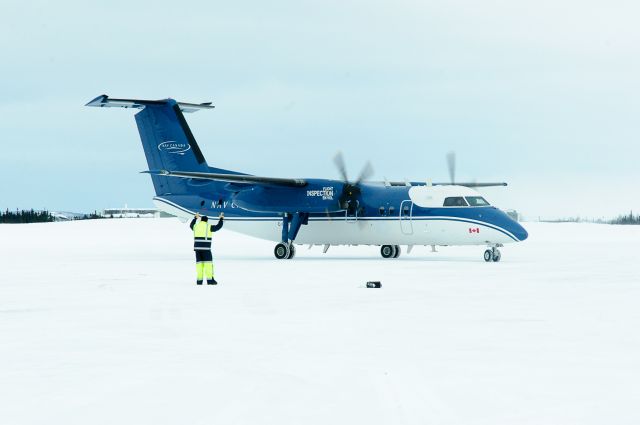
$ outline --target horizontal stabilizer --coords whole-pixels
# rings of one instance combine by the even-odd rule
[[[142,109],[147,105],[163,105],[168,103],[172,99],[154,100],[130,99],[120,99],[110,98],[106,95],[102,95],[97,97],[84,106],[103,107],[112,107],[131,108]],[[179,106],[182,112],[194,112],[201,109],[214,109],[212,102],[208,102],[199,104],[180,102],[176,102]]]
[[[207,180],[221,181],[234,183],[257,184],[263,184],[294,187],[303,187],[307,185],[306,181],[302,179],[274,178],[275,177],[263,177],[239,174],[226,174],[218,173],[196,172],[157,170],[151,170],[149,171],[144,171],[143,173],[173,177],[189,178]]]

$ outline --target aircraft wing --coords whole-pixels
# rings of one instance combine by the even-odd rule
[[[472,188],[477,187],[488,187],[503,186],[507,186],[507,182],[477,182],[449,183],[435,182],[431,185],[436,186],[452,185],[461,186]],[[409,182],[401,181],[403,182],[395,181],[391,181],[387,183],[391,186],[408,186],[407,182],[412,186],[422,186],[426,185],[426,182]]]
[[[234,183],[257,184],[265,184],[292,187],[303,187],[307,185],[307,182],[303,179],[294,179],[270,177],[264,177],[240,174],[232,174],[197,172],[176,171],[162,170],[151,170],[142,172],[152,174],[174,177],[220,181]]]
[[[303,179],[295,179],[257,176],[241,174],[231,174],[217,173],[195,172],[160,170],[152,170],[142,172],[152,174],[174,177],[199,179],[204,180],[210,180],[244,184],[263,184],[292,187],[303,187],[307,185],[307,181]],[[476,187],[488,187],[507,186],[507,182],[464,182],[462,183],[455,183],[456,186],[461,186],[473,188]],[[406,186],[407,182],[392,181],[387,183],[392,186]],[[421,186],[426,185],[426,182],[408,182],[412,186]],[[437,182],[432,184],[433,186],[452,185],[452,183],[447,183]]]
[[[472,188],[475,187],[486,187],[503,186],[507,186],[507,182],[489,182],[485,183],[481,182],[475,182],[457,183],[457,182],[453,185],[459,186],[463,186]],[[433,183],[433,185],[452,185],[452,183]]]

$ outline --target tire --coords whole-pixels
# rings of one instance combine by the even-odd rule
[[[287,259],[291,259],[295,257],[296,251],[295,247],[292,243],[290,246],[289,244],[289,254],[287,258]]]
[[[499,250],[496,249],[494,253],[492,258],[493,262],[499,262],[501,258],[501,254]]]
[[[492,250],[488,249],[484,252],[484,260],[487,262],[491,262],[493,258],[493,255]]]
[[[284,243],[279,243],[275,246],[274,250],[274,254],[277,259],[287,259],[289,256],[290,252],[289,245]]]
[[[401,253],[401,249],[399,245],[395,245],[394,248],[395,252],[393,258],[397,258],[399,257]]]
[[[380,250],[382,258],[392,258],[395,253],[395,248],[391,245],[382,245]]]

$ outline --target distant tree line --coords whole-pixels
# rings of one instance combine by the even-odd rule
[[[28,223],[47,222],[51,222],[55,220],[53,216],[49,211],[36,211],[32,209],[28,210],[23,210],[9,211],[8,209],[5,211],[0,213],[0,223]]]
[[[610,224],[631,225],[640,225],[640,214],[638,214],[634,215],[632,211],[627,215],[621,215],[614,219],[609,221]]]
[[[11,211],[8,209],[2,213],[0,210],[0,224],[5,223],[30,223],[51,222],[56,221],[56,215],[46,210],[38,211],[33,209],[27,210],[19,210]],[[94,212],[70,218],[72,220],[77,220],[100,219],[105,218],[95,211]]]
[[[578,216],[574,217],[569,217],[554,219],[538,219],[542,222],[559,223],[595,223],[602,224],[625,225],[640,225],[640,214],[635,214],[631,211],[629,214],[621,215],[613,219],[597,218],[598,219],[590,218],[586,218]]]
[[[101,219],[106,218],[101,215],[96,212],[98,211],[95,211],[89,214],[85,214],[79,217],[74,218],[74,220],[78,220],[97,219]],[[113,218],[113,216],[109,217],[112,218]]]

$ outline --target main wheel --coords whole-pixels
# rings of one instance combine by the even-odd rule
[[[393,246],[391,245],[382,245],[380,251],[383,258],[391,258],[395,255],[395,250]]]
[[[285,259],[289,257],[290,253],[289,245],[284,243],[279,243],[275,246],[274,250],[274,254],[277,259]]]
[[[487,263],[488,262],[492,261],[493,255],[492,250],[488,249],[484,252],[484,259]]]
[[[499,262],[501,258],[501,254],[499,250],[497,249],[495,249],[493,253],[493,257],[492,258],[493,262]]]
[[[393,258],[397,258],[399,257],[401,253],[401,249],[399,245],[395,245],[394,248],[395,251],[394,254]]]
[[[295,246],[292,244],[290,244],[289,247],[289,254],[287,258],[287,259],[291,259],[295,256],[296,252]]]

